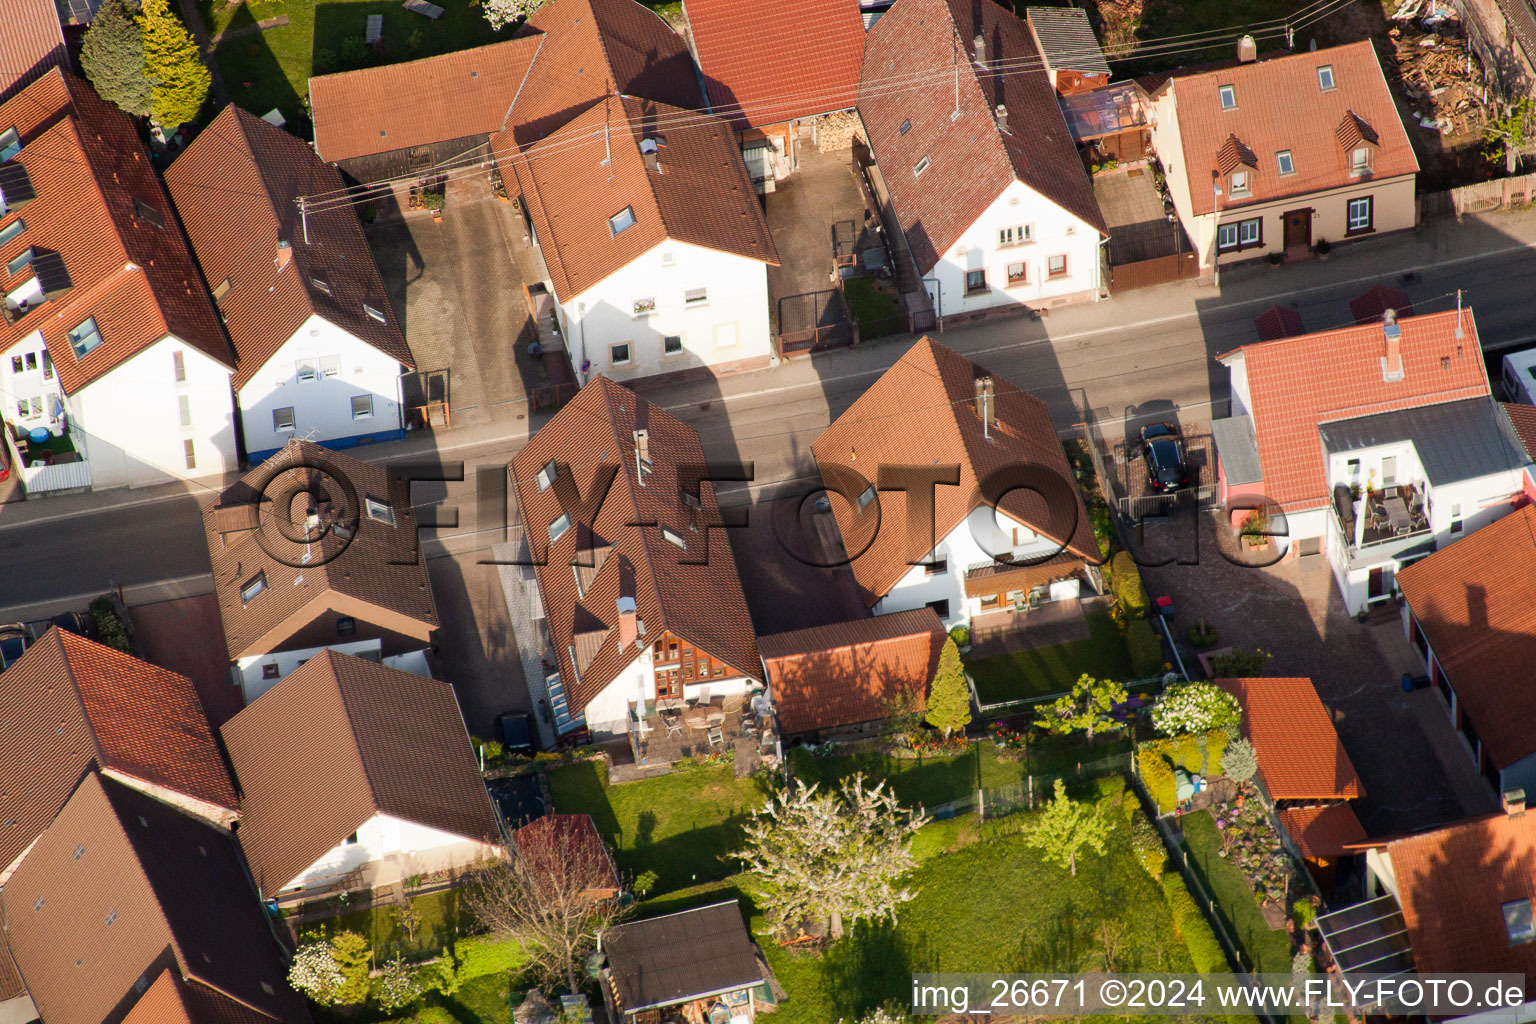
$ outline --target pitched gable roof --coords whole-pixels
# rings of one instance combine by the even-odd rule
[[[100,768],[145,785],[161,787],[233,814],[238,805],[233,784],[191,680],[53,626],[0,677],[0,748],[10,752],[0,773],[0,818],[11,826],[0,831],[0,873],[10,867],[62,808],[85,772]]]
[[[745,0],[688,0],[684,8],[712,110],[740,130],[848,108],[856,104],[866,34],[857,5],[843,0],[791,0],[773,5]]]
[[[208,283],[232,282],[219,307],[239,360],[232,384],[237,391],[249,382],[312,315],[320,316],[407,367],[415,365],[355,213],[349,204],[324,206],[301,215],[295,199],[340,191],[344,185],[338,171],[319,160],[301,140],[231,103],[202,132],[166,172],[166,180]],[[291,243],[292,264],[280,271],[274,259],[279,240]]]
[[[13,291],[30,274],[49,264],[59,290],[13,323],[0,322],[0,352],[40,330],[65,393],[74,394],[170,333],[222,365],[232,368],[235,360],[166,194],[130,119],[100,99],[86,83],[55,69],[0,106],[0,124],[18,128],[23,147],[0,171],[26,177],[37,198],[0,216],[0,228],[22,220],[27,228],[0,248],[0,265],[30,249],[47,261],[22,272],[6,288]],[[83,358],[76,356],[66,334],[93,317],[103,341]]]
[[[309,81],[316,154],[331,163],[433,143],[499,132],[544,39],[535,32],[505,41],[406,62],[313,77]]]
[[[1247,198],[1222,197],[1222,210],[1344,186],[1360,179],[1350,176],[1350,151],[1357,136],[1380,142],[1370,175],[1378,180],[1417,172],[1419,166],[1370,40],[1315,51],[1274,56],[1251,62],[1230,62],[1174,74],[1165,81],[1147,80],[1148,91],[1172,88],[1183,155],[1182,173],[1188,178],[1194,215],[1211,214],[1215,202],[1209,183],[1212,170],[1220,169],[1224,143],[1235,133],[1258,157]],[[1275,156],[1279,151],[1291,152],[1293,173],[1281,176]],[[1320,88],[1318,68],[1332,66],[1334,89]],[[1223,110],[1218,90],[1231,85],[1237,106]]]
[[[306,441],[294,440],[225,491],[202,511],[229,660],[275,651],[297,629],[330,608],[367,622],[426,642],[439,622],[425,564],[421,559],[408,481],[383,469]],[[266,586],[249,601],[243,601],[241,591],[260,575]],[[312,506],[318,511],[320,526],[306,530],[306,511]],[[389,517],[381,519],[369,512],[370,500],[384,505]]]
[[[986,370],[926,336],[918,341],[813,443],[813,450],[865,604],[873,605],[926,555],[927,526],[908,528],[905,493],[885,490],[867,509],[856,509],[857,489],[846,494],[848,470],[860,475],[859,487],[876,481],[881,466],[959,464],[959,485],[935,487],[933,541],[940,542],[985,501],[981,483],[1027,467],[1040,492],[1016,487],[1001,497],[998,510],[1082,558],[1099,560],[1098,548],[1072,472],[1044,402],[1002,378],[994,378],[994,423],[986,439],[974,406],[975,381],[989,375]],[[1040,494],[1050,490],[1052,505]]]
[[[622,885],[617,870],[591,816],[587,814],[546,814],[512,832],[511,842],[517,856],[533,875],[546,875],[574,870],[583,874],[574,880],[594,896],[616,895]]]
[[[4,19],[0,19],[0,103],[10,98],[53,67],[67,67],[67,53],[57,6],[55,0],[8,0]]]
[[[765,979],[754,946],[743,922],[738,904],[734,900],[628,923],[609,929],[604,936],[614,990],[622,1012],[631,1013],[645,1008],[666,1006],[696,998],[749,987]]]
[[[1505,768],[1536,751],[1536,687],[1530,686],[1530,668],[1536,652],[1536,506],[1530,505],[1472,532],[1427,557],[1401,569],[1396,577],[1413,615],[1448,678],[1466,715],[1474,722],[1481,745],[1496,767]]]
[[[230,835],[135,790],[91,772],[0,892],[10,946],[40,1014],[52,1024],[98,1024],[135,999],[135,983],[142,977],[146,984],[168,967],[185,980],[253,1010],[259,1019],[295,1023],[309,1020],[302,1000],[288,987],[277,944]]]
[[[1230,365],[1238,355],[1244,360],[1266,495],[1288,512],[1327,504],[1329,492],[1322,445],[1311,442],[1321,424],[1393,411],[1486,396],[1491,393],[1471,308],[1399,319],[1402,380],[1385,381],[1382,368],[1386,344],[1380,322],[1247,345],[1219,357]],[[1458,322],[1464,335],[1457,338]]]
[[[1501,403],[1501,407],[1516,435],[1529,456],[1536,460],[1536,406],[1517,403]]]
[[[898,0],[868,32],[861,75],[859,110],[903,230],[920,271],[925,275],[1015,179],[1100,232],[1107,230],[1088,178],[1044,71],[1036,45],[1025,23],[991,0]],[[889,87],[891,76],[949,73],[959,62],[959,118],[951,118],[956,102],[952,88],[930,84],[918,89]],[[975,64],[970,46],[978,33],[985,39],[987,63],[1002,62],[1011,69],[1007,74],[990,73]],[[1000,131],[994,113],[997,104],[1006,105],[1011,131]],[[925,157],[930,161],[920,180],[912,170]]]
[[[693,428],[620,385],[600,375],[588,384],[514,456],[511,466],[520,511],[535,560],[547,622],[573,716],[580,713],[641,652],[618,643],[618,598],[633,597],[645,637],[653,641],[669,631],[750,679],[761,676],[760,659],[734,555],[718,524],[722,522],[713,486],[685,479],[679,468],[705,465],[703,446]],[[600,571],[578,592],[574,570],[582,530],[569,528],[551,544],[548,529],[562,513],[572,526],[584,525],[613,546]],[[608,627],[584,671],[572,666],[570,649],[578,629],[578,608]],[[636,429],[647,430],[648,466],[643,487],[636,482]],[[553,484],[541,490],[538,475],[551,460],[560,468]],[[685,551],[662,537],[662,528],[685,541]],[[702,506],[694,509],[682,496],[685,487]],[[594,508],[605,482],[612,484]]]
[[[1243,708],[1242,732],[1253,745],[1258,756],[1260,775],[1273,800],[1345,799],[1365,796],[1363,786],[1313,685],[1309,678],[1243,678],[1216,680],[1216,684],[1234,696]]]
[[[284,678],[223,726],[221,731],[242,791],[243,816],[239,838],[263,896],[280,890],[379,812],[492,846],[502,843],[498,821],[473,755],[452,685],[326,649]]]
[[[1366,841],[1366,833],[1352,807],[1346,801],[1320,805],[1284,807],[1278,810],[1277,815],[1286,832],[1296,844],[1303,856],[1309,859],[1332,859],[1350,852],[1350,846]]]
[[[1026,21],[1032,32],[1047,66],[1054,71],[1073,71],[1084,74],[1110,75],[1110,69],[1095,35],[1086,10],[1073,7],[1028,7],[1026,11]]]
[[[167,967],[157,976],[123,1019],[122,1024],[269,1024],[272,1018],[194,980],[184,982],[173,967]]]

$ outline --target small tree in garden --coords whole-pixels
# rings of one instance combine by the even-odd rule
[[[195,41],[183,23],[170,9],[168,0],[142,0],[142,25],[146,76],[152,87],[152,119],[167,133],[197,117],[211,87],[211,73],[203,62]]]
[[[80,57],[82,70],[98,94],[130,116],[147,116],[151,111],[151,85],[146,76],[143,31],[136,17],[137,7],[128,0],[106,0],[97,11],[84,38]]]
[[[370,973],[372,954],[369,939],[355,931],[345,930],[336,934],[331,940],[332,954],[343,979],[335,1001],[340,1005],[354,1005],[364,1003],[370,994]]]
[[[384,1010],[396,1010],[407,1006],[422,994],[423,988],[410,968],[397,956],[394,960],[387,962],[378,976],[372,979],[372,998]]]
[[[1123,684],[1108,680],[1098,680],[1084,673],[1074,685],[1070,693],[1038,711],[1034,724],[1049,733],[1058,734],[1085,733],[1088,744],[1092,745],[1096,732],[1102,729],[1118,729],[1122,725],[1109,717],[1113,708],[1129,699]]]
[[[1230,743],[1222,756],[1221,763],[1222,773],[1239,784],[1247,782],[1254,777],[1258,768],[1258,758],[1253,745],[1246,739],[1237,739]]]
[[[947,741],[956,730],[963,730],[971,720],[969,694],[957,646],[952,638],[945,638],[926,706],[926,722],[943,731]]]
[[[1155,728],[1164,736],[1177,736],[1195,732],[1203,732],[1241,723],[1241,710],[1236,698],[1211,683],[1193,683],[1168,688],[1153,706],[1151,716]]]
[[[291,986],[314,1002],[321,1005],[334,1005],[346,979],[336,961],[330,941],[321,940],[302,945],[295,951],[288,974],[288,980]]]
[[[1111,826],[1098,809],[1091,810],[1084,804],[1072,801],[1066,794],[1064,781],[1057,779],[1054,785],[1054,798],[1045,805],[1042,815],[1026,830],[1024,840],[1027,845],[1040,851],[1044,860],[1069,869],[1074,878],[1077,855],[1085,845],[1101,856],[1105,853],[1105,844]]]
[[[482,13],[493,28],[498,30],[523,18],[528,17],[543,6],[545,0],[481,0]]]
[[[807,919],[826,922],[832,939],[841,938],[845,921],[895,916],[897,904],[911,900],[915,894],[898,883],[917,864],[911,854],[911,839],[928,818],[901,805],[882,783],[868,788],[861,773],[843,781],[838,793],[818,792],[818,786],[795,783],[773,796],[745,827],[746,847],[735,854],[762,882],[759,898],[779,928],[790,928]]]
[[[1261,676],[1270,658],[1270,654],[1258,648],[1235,648],[1227,654],[1212,656],[1210,660],[1211,673],[1214,678],[1249,678]]]

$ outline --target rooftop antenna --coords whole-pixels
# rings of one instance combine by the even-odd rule
[[[954,93],[954,106],[951,116],[951,121],[959,120],[960,114],[960,96],[958,50],[958,32],[953,32],[952,37],[953,89]]]
[[[1462,290],[1458,287],[1457,294],[1457,310],[1456,325],[1454,335],[1458,341],[1464,338],[1464,330],[1462,324]]]
[[[303,235],[303,239],[306,246],[309,244],[307,225],[307,213],[306,198],[300,195],[296,200],[301,217]]]

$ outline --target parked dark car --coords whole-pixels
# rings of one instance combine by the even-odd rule
[[[1155,423],[1142,428],[1140,432],[1142,454],[1147,468],[1149,484],[1152,490],[1165,493],[1189,486],[1191,477],[1184,442],[1177,426],[1170,423]]]
[[[524,713],[505,713],[497,717],[497,728],[506,753],[530,754],[534,753],[533,720],[531,715]]]

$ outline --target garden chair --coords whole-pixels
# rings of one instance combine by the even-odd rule
[[[683,726],[683,722],[680,716],[676,714],[664,712],[661,717],[667,731],[668,738],[679,736],[682,734]]]
[[[711,747],[724,745],[723,726],[713,726],[709,728],[707,735],[708,742]]]

